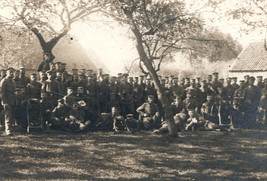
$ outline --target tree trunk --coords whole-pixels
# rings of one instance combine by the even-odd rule
[[[152,65],[152,60],[149,59],[145,51],[143,44],[142,36],[138,29],[133,20],[132,14],[126,12],[126,15],[132,23],[132,30],[136,38],[137,46],[137,51],[139,55],[141,61],[143,61],[146,67],[150,74],[153,79],[154,84],[157,91],[158,96],[164,109],[165,119],[167,120],[165,120],[168,126],[169,131],[169,135],[173,137],[178,137],[177,130],[177,129],[175,125],[174,118],[172,114],[171,104],[168,99],[167,96],[163,90],[161,85],[157,74],[153,66]]]
[[[172,111],[171,104],[168,99],[168,98],[161,85],[157,74],[150,61],[144,61],[144,63],[149,72],[151,77],[152,77],[155,87],[156,88],[158,97],[163,107],[164,112],[165,116],[165,120],[168,126],[169,134],[170,136],[174,137],[178,137],[177,131],[177,127],[175,125],[174,119]]]

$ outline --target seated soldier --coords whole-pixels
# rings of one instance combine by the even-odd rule
[[[134,120],[133,114],[130,114],[126,115],[125,123],[126,129],[128,131],[132,133],[133,133],[139,130],[139,123],[135,118]]]
[[[119,111],[117,107],[112,107],[111,109],[111,113],[101,113],[101,116],[100,117],[96,122],[95,128],[98,130],[105,131],[111,131],[112,129],[115,130],[114,127],[114,120],[117,116],[121,117],[119,113]]]
[[[54,108],[53,112],[52,110],[52,115],[50,120],[51,126],[54,129],[64,129],[65,124],[65,119],[69,117],[72,113],[72,108],[69,106],[65,104],[63,99],[59,99],[58,102],[58,106]]]
[[[183,104],[182,97],[180,96],[176,96],[175,99],[175,101],[171,103],[173,115],[175,115],[179,113],[184,109]]]
[[[184,110],[183,111],[179,113],[174,116],[175,125],[176,125],[178,131],[184,131],[185,127],[186,120],[187,116]],[[165,122],[164,121],[161,127],[161,128],[155,130],[152,132],[156,134],[161,133],[167,133],[168,131],[168,124]]]
[[[193,131],[198,130],[204,127],[205,122],[204,122],[203,118],[196,113],[194,109],[189,109],[188,111],[189,119],[188,117],[186,125],[185,130],[187,130],[191,129]]]
[[[111,117],[113,121],[113,127],[114,133],[118,133],[122,131],[126,130],[126,126],[125,121],[123,117],[123,116],[120,115],[117,108],[116,107],[112,107],[111,116]]]
[[[144,104],[139,107],[138,107],[136,111],[139,113],[139,119],[141,123],[143,128],[147,130],[149,130],[155,128],[159,128],[161,124],[160,122],[160,118],[159,114],[158,107],[154,102],[154,97],[153,95],[149,95],[148,98],[148,102],[142,103]]]
[[[202,104],[201,110],[202,116],[203,116],[205,120],[207,120],[216,124],[218,124],[218,112],[216,106],[215,106],[213,101],[213,97],[210,93],[208,96],[207,94],[206,100],[207,100],[206,102]]]

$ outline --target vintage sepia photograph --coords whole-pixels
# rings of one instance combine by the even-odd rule
[[[267,0],[0,0],[0,180],[147,180],[168,181],[191,180],[199,181],[217,180],[267,180]]]

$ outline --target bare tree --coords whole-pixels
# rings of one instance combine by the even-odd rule
[[[102,8],[106,6],[108,1],[88,0],[70,0],[72,1],[64,0],[2,0],[0,3],[0,7],[5,13],[0,13],[2,17],[2,25],[12,25],[21,23],[23,25],[33,32],[37,37],[44,52],[51,53],[52,55],[52,50],[59,40],[64,36],[70,31],[72,25],[76,22],[84,19],[95,13],[99,12]]]

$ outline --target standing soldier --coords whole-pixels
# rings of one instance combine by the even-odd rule
[[[237,83],[237,77],[232,77],[232,84],[231,84],[234,90],[236,90],[240,87],[239,86]]]
[[[13,120],[14,110],[16,105],[15,92],[15,87],[13,83],[12,79],[14,75],[14,69],[12,68],[8,68],[6,71],[7,74],[5,78],[1,80],[0,86],[1,88],[1,92],[2,104],[4,108],[5,120],[5,134],[10,136],[11,134],[12,136],[11,127],[12,123],[13,125]]]
[[[248,82],[249,84],[245,89],[244,102],[245,118],[246,128],[254,128],[256,121],[257,109],[259,104],[260,98],[260,89],[254,85],[255,79],[254,77],[250,77]]]
[[[173,83],[171,87],[170,88],[170,92],[173,98],[177,97],[177,96],[183,99],[185,99],[185,93],[184,89],[180,86],[178,84],[178,77],[174,77],[173,79]]]
[[[5,69],[1,69],[0,74],[0,81],[6,77],[6,70]]]
[[[257,87],[260,89],[264,88],[263,77],[264,76],[257,76]]]
[[[214,95],[218,94],[218,87],[223,87],[222,83],[218,81],[218,72],[214,72],[212,75],[212,81],[209,88],[210,88]]]
[[[39,72],[42,71],[46,72],[47,71],[50,69],[50,63],[52,63],[52,62],[54,58],[54,57],[51,53],[45,52],[44,51],[43,60],[38,67],[37,71]]]
[[[225,88],[226,94],[230,102],[232,103],[233,98],[235,90],[231,83],[231,78],[227,77],[229,78],[226,79],[226,81],[227,79]]]
[[[37,75],[36,73],[32,73],[30,76],[30,82],[27,86],[27,92],[28,104],[28,108],[29,112],[28,112],[30,121],[31,120],[36,120],[40,119],[41,113],[40,107],[41,93],[41,88],[42,84],[39,82],[37,82]]]
[[[30,84],[30,78],[28,77],[26,77],[26,69],[23,67],[21,67],[20,70],[20,78],[23,83],[24,86],[26,87],[29,82]]]
[[[23,131],[26,131],[26,125],[27,127],[26,121],[27,117],[26,113],[27,111],[26,106],[27,108],[27,101],[26,86],[25,86],[23,81],[19,78],[20,74],[20,72],[19,70],[15,70],[15,74],[13,79],[14,87],[15,85],[16,102],[16,106],[14,116],[18,125],[22,128]]]
[[[249,78],[250,76],[249,75],[245,75],[244,77],[245,83],[244,84],[246,88],[249,84]]]
[[[261,120],[265,127],[267,124],[267,78],[265,78],[264,81],[264,87],[265,88],[261,89],[261,97],[260,101],[259,108],[260,115],[262,115],[261,118]]]
[[[56,105],[57,107],[57,101],[59,97],[60,89],[58,82],[56,80],[52,79],[52,71],[48,71],[47,74],[48,79],[46,80],[42,86],[42,92],[44,92],[48,94],[47,102],[49,105],[51,109],[52,111]]]

